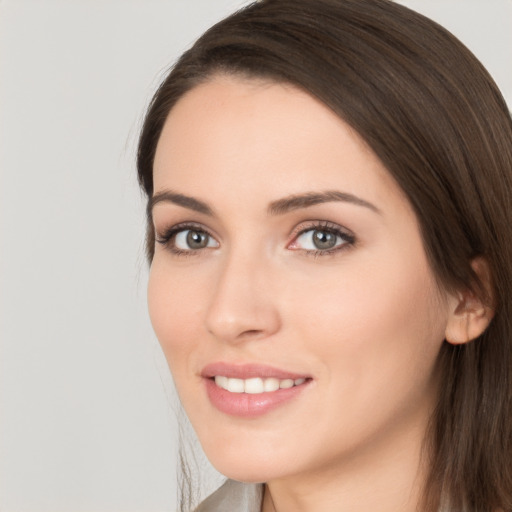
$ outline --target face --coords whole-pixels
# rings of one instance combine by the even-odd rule
[[[267,481],[293,475],[310,475],[343,465],[364,453],[378,454],[396,438],[421,440],[436,392],[435,360],[443,341],[447,318],[447,298],[437,287],[424,251],[415,215],[397,184],[361,138],[325,106],[293,86],[228,77],[216,77],[187,93],[170,112],[157,147],[154,168],[153,220],[157,240],[149,280],[149,305],[151,320],[174,377],[179,396],[206,453],[218,470],[232,478],[248,481]]]

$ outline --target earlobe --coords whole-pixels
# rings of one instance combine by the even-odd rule
[[[485,293],[485,297],[479,297],[472,291],[468,289],[449,300],[450,311],[445,333],[445,340],[454,345],[467,343],[479,337],[488,327],[494,315],[492,284],[489,268],[487,262],[482,258],[476,258],[472,263],[473,269],[482,283]]]
[[[469,342],[477,338],[486,330],[494,315],[493,309],[484,305],[479,299],[474,298],[470,299],[462,299],[451,315],[448,321],[445,333],[445,338],[449,343],[456,344],[461,344]]]

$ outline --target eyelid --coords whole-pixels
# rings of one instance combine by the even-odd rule
[[[339,232],[339,233],[348,237],[355,237],[354,233],[347,228],[339,224],[335,223],[331,221],[323,220],[309,220],[299,223],[292,231],[290,237],[295,238],[307,231],[314,229],[323,230],[334,232]]]
[[[174,224],[162,230],[155,229],[155,242],[160,244],[176,255],[197,255],[205,249],[212,249],[212,247],[207,247],[199,249],[193,249],[187,250],[181,249],[171,246],[171,241],[175,238],[178,233],[189,230],[201,232],[205,233],[212,239],[216,241],[218,247],[220,243],[217,236],[212,233],[212,231],[201,224],[196,222],[185,221],[177,224]]]
[[[287,247],[292,250],[301,251],[308,254],[319,255],[325,255],[334,253],[352,246],[356,243],[356,238],[353,232],[345,227],[330,221],[322,220],[304,221],[294,228],[291,235],[292,240],[288,243]],[[303,234],[313,230],[325,231],[341,237],[346,242],[330,249],[321,249],[315,250],[309,249],[305,249],[298,247],[293,248],[291,247],[297,240]]]
[[[324,255],[326,256],[351,247],[356,243],[356,238],[352,231],[343,226],[333,222],[324,220],[311,220],[302,222],[295,227],[290,235],[291,240],[285,245],[288,249],[302,252],[308,255],[320,256]],[[219,238],[211,230],[200,223],[192,221],[184,221],[159,231],[155,226],[155,242],[160,244],[171,252],[176,255],[199,255],[206,249],[211,249],[220,247]],[[330,249],[307,249],[300,247],[293,247],[293,245],[301,235],[314,230],[328,232],[340,237],[344,241]],[[205,247],[194,249],[181,249],[171,243],[178,233],[188,230],[203,232],[216,242],[216,247]]]

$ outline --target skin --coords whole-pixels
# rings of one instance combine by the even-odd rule
[[[416,507],[425,473],[421,447],[439,383],[434,364],[448,329],[458,334],[472,324],[464,308],[464,295],[453,296],[439,289],[428,263],[415,216],[406,197],[379,160],[354,131],[324,105],[293,86],[219,75],[184,95],[170,112],[158,144],[154,167],[155,194],[170,190],[202,201],[212,210],[213,216],[166,200],[157,203],[152,211],[157,239],[174,225],[190,221],[211,235],[208,247],[175,254],[172,243],[157,243],[151,268],[148,295],[151,320],[169,364],[181,400],[208,458],[221,473],[241,481],[268,482],[262,511],[412,511]],[[265,364],[313,377],[298,397],[259,417],[248,419],[230,416],[217,410],[209,401],[200,372],[206,364],[218,361]],[[292,195],[338,190],[364,200],[376,208],[344,201],[331,201],[270,216],[269,203]],[[324,220],[353,234],[353,243],[337,239],[339,251],[317,254],[304,231],[316,225]],[[174,243],[183,244],[184,235]]]

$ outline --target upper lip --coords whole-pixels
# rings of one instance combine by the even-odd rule
[[[301,374],[277,368],[268,365],[249,363],[251,364],[236,364],[224,362],[215,362],[205,366],[201,372],[201,376],[205,378],[211,378],[217,376],[224,376],[230,378],[234,378],[245,379],[258,377],[263,378],[274,378],[282,380],[289,379],[310,378],[305,374]]]

